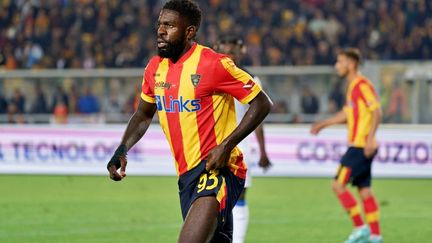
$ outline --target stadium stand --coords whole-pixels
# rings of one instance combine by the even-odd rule
[[[211,46],[220,35],[235,34],[244,36],[249,51],[240,61],[242,65],[254,67],[319,67],[314,65],[332,65],[336,54],[340,48],[351,46],[358,47],[366,59],[384,61],[414,60],[419,61],[432,59],[432,18],[428,13],[432,12],[432,1],[418,0],[414,1],[406,0],[296,0],[288,1],[266,0],[247,1],[197,0],[204,11],[204,18],[198,37],[199,42]],[[70,69],[77,70],[90,70],[102,68],[143,68],[151,55],[155,55],[155,22],[164,0],[91,1],[87,0],[70,0],[54,1],[50,0],[30,1],[18,0],[14,1],[3,1],[0,5],[0,70]],[[68,114],[97,113],[111,114],[114,120],[121,121],[134,111],[137,95],[135,90],[140,81],[140,74],[133,78],[106,76],[103,81],[94,78],[29,78],[11,83],[0,77],[0,122],[17,122],[25,120],[18,114],[54,114],[57,109],[62,115],[65,106]],[[339,109],[344,99],[342,90],[335,88],[340,81],[327,71],[319,74],[309,75],[295,73],[288,75],[271,74],[262,77],[264,86],[275,102],[271,118],[278,122],[301,122],[314,120],[316,115],[334,112]],[[432,114],[424,104],[415,109],[409,109],[409,101],[426,94],[412,93],[413,82],[404,82],[404,67],[392,69],[391,74],[381,74],[373,80],[382,83],[380,89],[386,122],[432,121]],[[313,98],[313,107],[305,108],[304,87],[309,87],[317,97]],[[78,102],[86,91],[95,95],[92,110],[85,107],[88,102]],[[427,92],[430,83],[420,85],[419,92]],[[18,101],[13,97],[23,93],[25,98]]]
[[[309,0],[279,1],[275,0],[237,1],[199,0],[200,5],[205,11],[205,19],[198,38],[209,45],[215,42],[218,35],[229,33],[245,35],[250,54],[242,60],[245,65],[295,65],[332,64],[335,51],[340,47],[349,46],[358,46],[368,59],[396,60],[405,59],[432,59],[432,18],[428,13],[432,12],[432,2],[423,0],[414,1],[400,0],[367,0],[343,1]],[[4,1],[0,8],[0,49],[4,60],[3,64],[7,69],[28,68],[83,68],[120,67],[142,67],[154,52],[154,22],[163,1],[152,0],[140,1],[65,1]]]

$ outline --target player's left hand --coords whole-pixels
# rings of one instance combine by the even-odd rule
[[[258,165],[262,168],[263,168],[264,171],[267,171],[272,165],[268,157],[266,156],[268,155],[262,155],[259,160]]]
[[[367,142],[364,148],[364,154],[366,158],[371,158],[374,154],[376,151],[376,149],[372,142]]]
[[[215,169],[219,169],[225,166],[229,159],[231,152],[232,149],[227,148],[223,143],[214,148],[210,151],[207,158],[206,169],[208,171]]]
[[[107,169],[109,173],[110,178],[115,181],[119,181],[126,177],[127,153],[127,149],[125,145],[120,145],[116,150],[114,154],[110,160],[107,165]],[[120,172],[116,171],[120,168]]]

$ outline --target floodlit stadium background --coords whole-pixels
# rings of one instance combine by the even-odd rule
[[[105,177],[93,175],[106,175],[105,166],[117,144],[137,102],[143,70],[150,56],[155,54],[155,20],[164,1],[153,0],[141,1],[77,1],[19,1],[0,2],[0,196],[0,242],[113,242],[120,239],[127,242],[174,242],[181,223],[176,188],[175,168],[167,144],[155,120],[148,133],[129,155],[128,175],[136,175],[119,184],[112,183]],[[328,130],[318,137],[310,137],[308,131],[311,122],[331,115],[343,105],[343,82],[333,72],[334,57],[340,48],[351,46],[360,48],[365,59],[361,71],[372,80],[380,94],[384,120],[377,137],[382,145],[372,171],[377,178],[375,188],[383,210],[383,234],[387,242],[427,242],[432,234],[427,222],[432,218],[427,206],[432,204],[432,197],[425,190],[431,187],[432,169],[432,60],[432,2],[423,0],[351,1],[336,0],[246,1],[198,0],[203,12],[203,21],[197,41],[210,47],[223,34],[235,34],[243,37],[248,47],[248,54],[239,61],[259,77],[275,104],[265,123],[267,149],[274,167],[264,174],[255,164],[258,153],[255,140],[251,136],[250,167],[256,177],[250,193],[251,223],[247,242],[287,242],[295,236],[295,242],[341,242],[350,228],[332,196],[328,185],[346,145],[344,127],[336,127]],[[123,220],[109,214],[117,214],[116,202],[125,209]]]

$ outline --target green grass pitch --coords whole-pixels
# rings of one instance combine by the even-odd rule
[[[175,242],[182,224],[175,177],[129,177],[119,183],[111,182],[108,177],[96,176],[22,176],[0,175],[0,242],[162,242]],[[351,223],[330,190],[330,179],[290,178],[254,178],[253,186],[248,193],[248,201],[250,208],[250,223],[246,242],[290,242],[301,243],[326,242],[330,243],[342,242],[351,231]],[[432,180],[378,179],[374,181],[374,189],[381,205],[382,221],[382,230],[385,241],[392,243],[432,242]]]

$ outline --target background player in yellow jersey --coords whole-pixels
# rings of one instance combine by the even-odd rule
[[[247,188],[250,188],[252,184],[252,176],[250,170],[248,170],[246,176],[245,187],[238,200],[233,210],[233,221],[234,225],[233,238],[233,243],[240,243],[244,242],[247,231],[249,219],[249,210],[246,198],[246,194]],[[233,35],[225,35],[219,38],[214,50],[227,55],[239,66],[238,62],[242,56],[246,54],[246,47],[241,37]],[[257,164],[265,170],[269,168],[271,164],[266,151],[263,124],[261,124],[255,129],[255,133],[259,147],[260,153],[260,158]],[[251,147],[250,145],[249,136],[241,142],[238,146],[242,150],[246,163],[251,163]],[[237,121],[238,123],[244,115],[248,108],[248,105],[245,105],[235,100],[235,105]],[[261,85],[259,78],[257,76],[253,76],[256,82]]]
[[[243,156],[237,145],[260,124],[271,109],[271,101],[249,74],[237,67],[231,59],[193,41],[200,25],[201,11],[194,2],[187,0],[171,0],[164,5],[160,13],[157,25],[157,41],[158,55],[151,58],[144,72],[140,104],[130,120],[120,144],[107,166],[111,180],[120,181],[126,176],[126,152],[142,138],[149,126],[153,116],[157,110],[160,123],[170,145],[179,178],[178,182],[182,215],[184,222],[178,242],[185,243],[218,242],[232,242],[232,210],[243,189],[247,170],[243,160]],[[234,98],[248,104],[249,108],[240,123],[236,125]]]
[[[342,111],[331,117],[322,121],[317,122],[311,126],[311,133],[315,135],[319,133],[322,129],[331,125],[346,122],[348,127],[348,138],[349,148],[342,158],[340,164],[336,177],[332,184],[332,188],[338,197],[342,205],[348,212],[353,222],[355,228],[345,243],[366,242],[382,242],[379,225],[379,211],[377,202],[374,195],[371,190],[371,166],[373,159],[377,152],[378,146],[375,137],[382,116],[378,97],[371,82],[357,70],[362,59],[359,50],[352,48],[343,50],[339,53],[335,67],[338,75],[346,79],[347,83],[346,103]],[[363,204],[364,213],[369,226],[365,225],[361,216],[359,207],[355,198],[345,186],[350,182],[358,188],[359,194]]]

